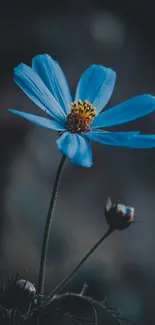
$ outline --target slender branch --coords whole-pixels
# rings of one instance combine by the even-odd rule
[[[90,256],[98,247],[114,230],[114,229],[110,227],[107,231],[96,243],[88,252],[82,259],[72,272],[59,283],[52,292],[51,291],[50,297],[55,296],[53,295],[57,293],[61,290],[66,286],[76,274],[81,267]]]
[[[43,242],[42,247],[41,258],[40,263],[39,274],[38,291],[39,295],[43,295],[44,291],[45,274],[46,266],[47,254],[49,239],[50,235],[51,225],[53,217],[54,208],[59,186],[60,180],[62,173],[62,171],[66,157],[67,156],[63,155],[59,164],[55,180],[53,190],[51,199],[48,212],[47,217],[44,234]]]

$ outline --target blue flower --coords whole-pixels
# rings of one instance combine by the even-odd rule
[[[108,145],[119,146],[123,146],[133,148],[150,148],[155,147],[155,135],[139,135],[140,131],[122,132],[109,132],[99,129],[120,124],[133,120],[150,113],[155,109],[155,97],[148,95],[139,95],[113,107],[105,111],[101,112],[111,97],[114,87],[116,78],[116,74],[112,69],[99,65],[92,65],[85,70],[78,83],[76,90],[74,102],[73,102],[67,81],[58,63],[46,54],[34,56],[32,63],[32,68],[22,63],[17,66],[14,70],[14,81],[27,95],[27,96],[47,114],[50,118],[45,118],[38,116],[11,109],[9,111],[22,117],[42,127],[59,131],[59,136],[56,142],[60,151],[64,154],[69,157],[71,161],[84,167],[92,167],[92,152],[90,142],[92,140]]]

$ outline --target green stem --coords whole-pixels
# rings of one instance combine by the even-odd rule
[[[59,293],[57,292],[64,288],[66,284],[68,284],[73,277],[74,276],[75,276],[78,271],[85,262],[90,256],[98,247],[114,230],[114,229],[110,227],[107,231],[96,243],[88,252],[82,259],[72,272],[59,283],[52,292],[51,291],[50,297],[54,296],[54,294]]]
[[[43,241],[42,248],[40,264],[39,273],[38,292],[39,295],[43,295],[44,291],[45,274],[46,266],[47,255],[48,245],[50,235],[51,225],[53,217],[54,210],[55,204],[56,199],[58,191],[60,180],[62,173],[62,171],[66,157],[67,156],[63,155],[59,164],[55,180],[53,190],[51,199],[47,216],[46,224],[45,228]]]

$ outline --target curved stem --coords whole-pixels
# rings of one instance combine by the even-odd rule
[[[116,229],[110,227],[107,231],[96,243],[88,252],[82,259],[72,272],[59,283],[51,293],[50,296],[51,297],[59,291],[64,288],[66,284],[68,284],[73,277],[74,276],[75,276],[77,272],[85,262],[88,258],[108,236]]]
[[[66,157],[67,156],[63,155],[59,164],[55,180],[53,190],[51,199],[48,212],[47,217],[45,228],[43,241],[42,246],[41,258],[40,263],[39,274],[38,291],[39,295],[43,295],[44,291],[45,274],[46,266],[47,253],[49,238],[50,234],[51,226],[55,204],[56,197],[58,192],[58,188],[59,186],[60,180],[62,173],[62,171]]]

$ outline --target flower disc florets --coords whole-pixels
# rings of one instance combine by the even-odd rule
[[[71,114],[70,112],[67,116],[67,126],[68,130],[72,133],[78,133],[86,131],[90,131],[90,127],[89,126],[96,114],[96,108],[92,106],[92,104],[86,100],[83,102],[80,100],[78,100],[78,103],[74,102],[70,104],[71,108]]]

